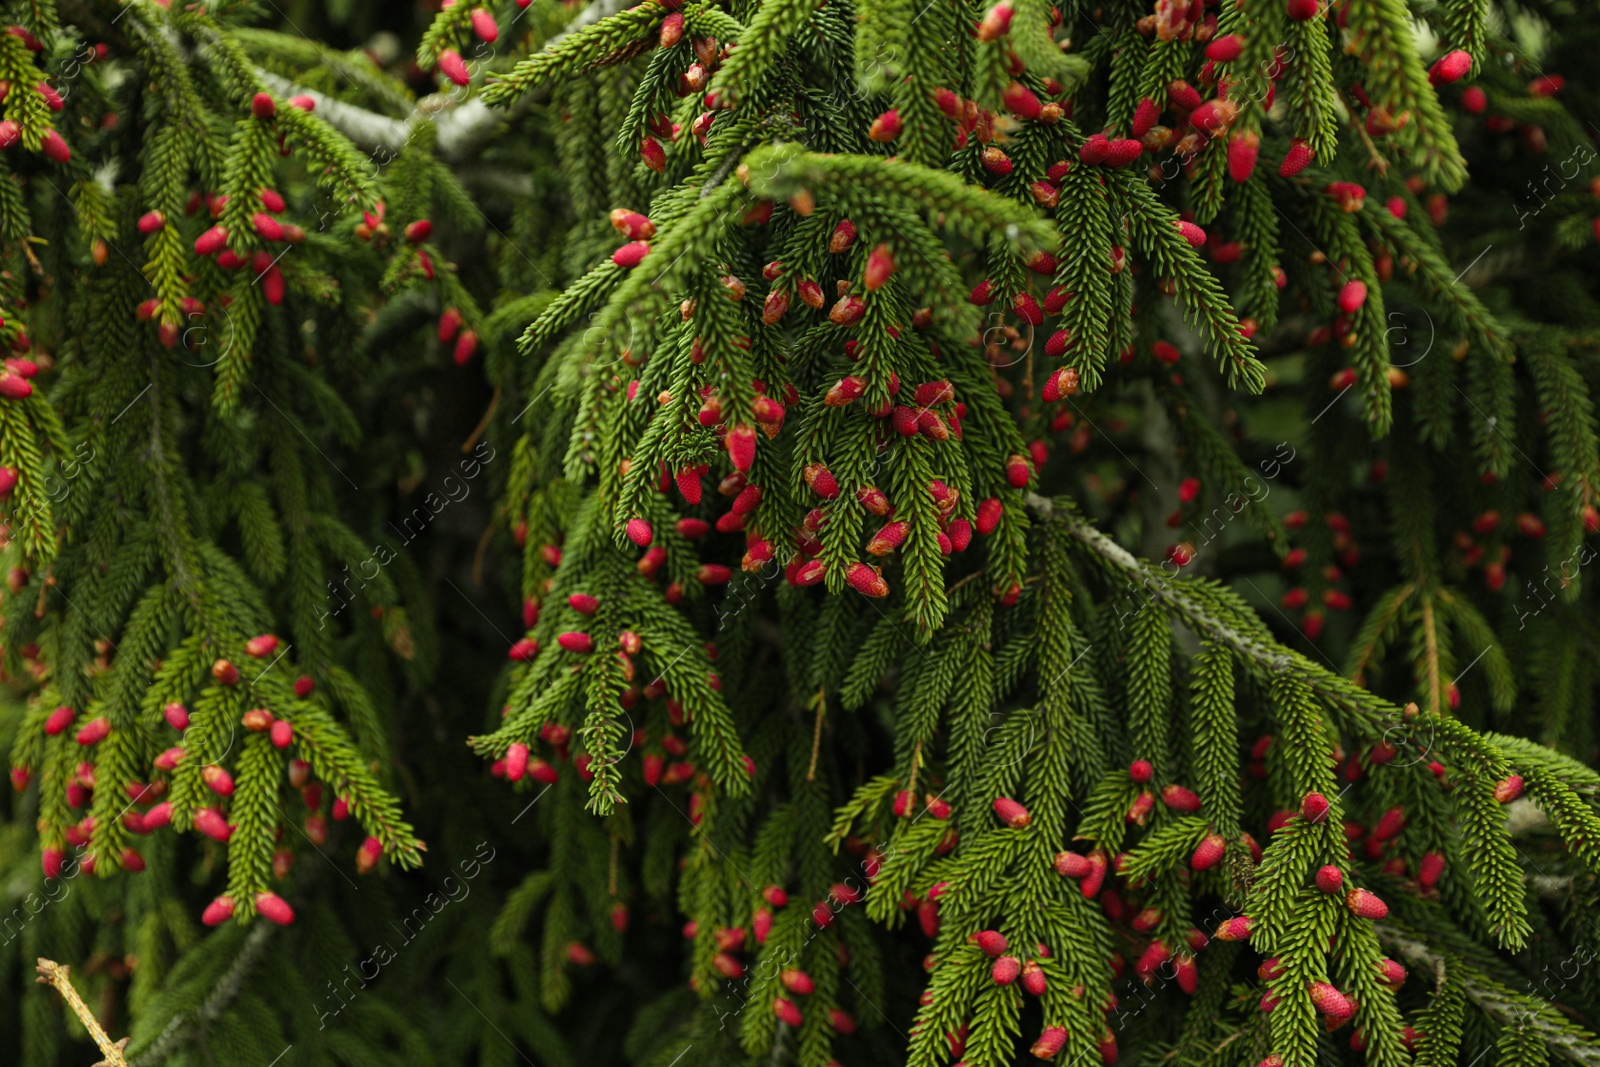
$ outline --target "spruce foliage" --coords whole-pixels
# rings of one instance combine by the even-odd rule
[[[1600,834],[1590,540],[1600,535],[1600,251],[1594,20],[1566,3],[1256,0],[1054,5],[1035,0],[725,0],[447,3],[420,26],[371,4],[302,12],[326,43],[270,4],[32,0],[7,4],[0,44],[0,483],[6,552],[0,737],[13,785],[0,847],[5,1062],[173,1064],[772,1064],[1096,1062],[1195,1067],[1600,1063]],[[403,50],[344,47],[379,26],[408,33]]]

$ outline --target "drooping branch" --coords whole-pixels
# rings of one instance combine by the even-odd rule
[[[418,104],[411,119],[393,118],[328,96],[318,91],[301,86],[278,74],[258,68],[260,79],[280,96],[304,96],[315,102],[315,113],[362,148],[370,150],[385,149],[396,151],[408,140],[414,122],[430,118],[444,105],[442,101],[430,109],[428,98]]]
[[[472,157],[489,139],[498,125],[517,112],[492,110],[476,96],[454,106],[449,95],[435,94],[421,99],[410,116],[403,118],[390,117],[337,99],[269,71],[257,71],[262,80],[279,96],[301,95],[314,100],[317,114],[363,149],[397,152],[408,142],[419,124],[435,123],[437,152],[445,161],[456,162]],[[626,8],[627,0],[592,0],[564,29],[546,41],[545,50],[553,48],[569,34]]]
[[[118,1060],[115,1067],[156,1067],[191,1040],[199,1028],[221,1016],[238,994],[246,977],[257,961],[276,927],[272,923],[258,922],[245,938],[231,967],[215,985],[206,1000],[190,1014],[176,1014],[160,1034],[131,1061]]]
[[[1291,672],[1326,701],[1358,720],[1364,720],[1378,733],[1399,720],[1399,709],[1292,650],[1265,640],[1216,615],[1196,596],[1190,583],[1174,580],[1133,555],[1079,515],[1057,509],[1054,500],[1030,493],[1026,501],[1033,512],[1062,526],[1068,534],[1095,555],[1104,566],[1122,576],[1151,599],[1166,606],[1199,634],[1220,642],[1245,659],[1270,672]]]
[[[1544,999],[1520,994],[1503,986],[1462,961],[1446,959],[1389,924],[1380,924],[1375,928],[1380,941],[1408,964],[1433,974],[1448,973],[1450,980],[1459,982],[1468,999],[1480,1010],[1502,1026],[1524,1028],[1533,1032],[1547,1047],[1573,1062],[1590,1067],[1600,1066],[1600,1045],[1593,1036],[1563,1018],[1557,1008]]]

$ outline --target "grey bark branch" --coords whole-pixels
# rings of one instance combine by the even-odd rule
[[[1206,611],[1185,592],[1185,582],[1166,577],[1128,551],[1087,521],[1075,516],[1057,515],[1052,501],[1036,493],[1028,493],[1026,505],[1043,518],[1061,523],[1069,534],[1147,595],[1150,601],[1162,603],[1199,632],[1226,645],[1236,654],[1271,672],[1291,672],[1325,700],[1355,718],[1365,719],[1371,728],[1386,727],[1387,704],[1376,697],[1369,701],[1353,697],[1345,678],[1286,648],[1265,642]]]
[[[1146,564],[1088,523],[1056,516],[1052,500],[1031,492],[1027,498],[1027,505],[1041,516],[1063,522],[1070,534],[1132,580],[1151,595],[1195,623],[1210,636],[1221,640],[1237,653],[1275,670],[1289,670],[1296,666],[1295,657],[1286,650],[1267,647],[1249,636],[1239,633],[1225,622],[1197,612],[1192,604],[1178,594],[1180,587],[1175,584],[1170,589],[1167,582],[1149,572]]]
[[[129,1060],[129,1067],[157,1067],[178,1049],[186,1045],[194,1036],[197,1028],[215,1020],[224,1012],[238,994],[244,980],[263,951],[274,929],[272,924],[258,920],[246,937],[232,965],[213,988],[209,997],[192,1013],[175,1015],[160,1035],[139,1055]]]

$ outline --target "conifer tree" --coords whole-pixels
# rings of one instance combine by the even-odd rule
[[[1591,540],[1600,534],[1600,180],[1594,20],[1577,4],[1475,0],[1108,0],[1093,7],[1018,0],[447,1],[418,25],[384,6],[32,0],[6,5],[0,51],[0,481],[6,553],[0,734],[12,785],[0,850],[0,1049],[21,1065],[578,1064],[1144,1063],[1196,1067],[1600,1063],[1600,826]]]

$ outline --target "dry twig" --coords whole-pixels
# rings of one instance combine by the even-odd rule
[[[76,1014],[105,1057],[94,1067],[129,1067],[123,1053],[128,1043],[128,1037],[113,1042],[70,982],[69,967],[41,957],[37,960],[38,983],[52,985]]]

